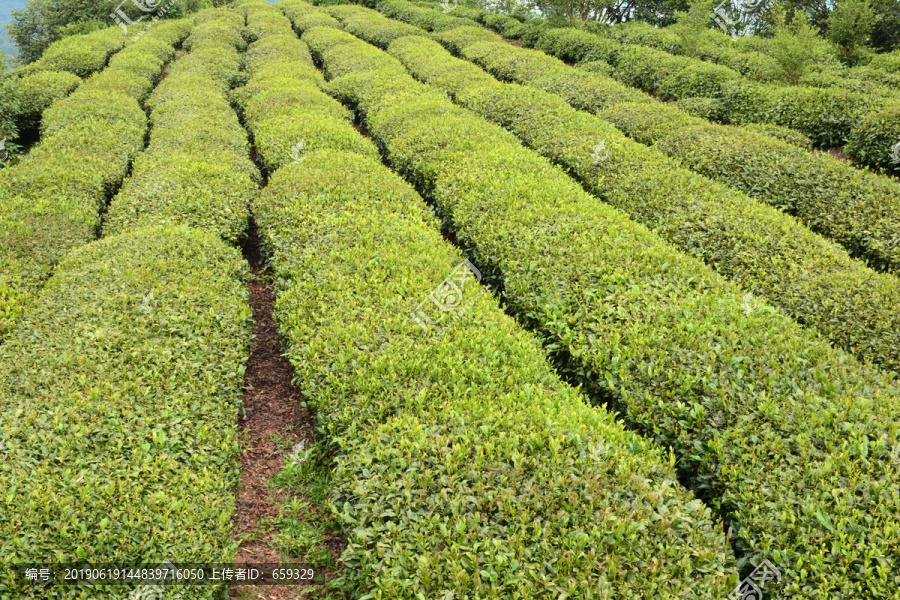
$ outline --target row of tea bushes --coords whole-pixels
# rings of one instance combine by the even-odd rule
[[[636,140],[650,144],[696,172],[741,190],[795,216],[814,230],[840,243],[854,255],[867,261],[874,269],[900,272],[900,185],[891,178],[859,170],[823,154],[808,151],[784,141],[773,139],[769,132],[761,133],[684,118],[684,113],[671,106],[659,104],[620,103],[599,111],[597,115]]]
[[[35,129],[39,127],[42,113],[56,101],[66,97],[82,83],[82,79],[73,73],[64,71],[39,71],[19,78],[14,81],[14,89],[16,104],[16,111],[14,118],[19,130]]]
[[[172,227],[140,229],[88,244],[68,254],[40,295],[40,310],[30,310],[0,349],[0,520],[0,587],[6,597],[28,600],[110,600],[123,598],[131,591],[124,587],[43,585],[14,572],[13,565],[57,562],[156,566],[163,561],[221,563],[233,560],[231,525],[240,456],[236,424],[250,339],[250,313],[245,282],[248,270],[239,252],[207,233]],[[205,585],[184,599],[219,597],[214,587]]]
[[[49,276],[60,259],[73,249],[96,238],[101,213],[109,197],[119,186],[126,175],[133,158],[143,150],[147,118],[138,101],[138,96],[115,88],[119,80],[141,80],[140,89],[151,87],[162,69],[160,43],[166,43],[170,49],[186,35],[190,22],[172,22],[152,29],[129,49],[130,58],[108,74],[98,74],[90,86],[83,86],[74,94],[57,102],[46,111],[44,137],[19,164],[0,172],[0,335],[11,326]]]
[[[778,86],[749,80],[727,67],[681,56],[672,56],[660,50],[621,43],[574,29],[549,29],[535,42],[535,47],[561,59],[577,62],[603,60],[614,67],[613,76],[621,82],[661,96],[677,99],[685,97],[713,97],[722,100],[725,111],[723,119],[732,124],[766,122],[793,128],[809,136],[818,146],[827,147],[843,145],[858,120],[868,114],[896,104],[896,100],[877,95],[856,93],[851,90],[802,86]]]
[[[84,104],[87,98],[109,97],[112,103],[126,95],[143,104],[160,77],[166,64],[172,61],[176,53],[175,49],[189,34],[193,25],[188,18],[162,24],[114,56],[106,68],[86,79],[75,94],[56,102],[43,113],[41,123],[41,135],[45,136],[60,128],[73,113],[81,114],[74,108]],[[114,114],[104,114],[102,106],[94,105],[94,117],[100,120],[115,120]]]
[[[603,74],[574,69],[557,60],[555,65],[546,60],[539,70],[528,70],[528,84],[548,92],[559,94],[573,105],[583,110],[596,111],[611,102],[652,102],[651,98],[639,91],[627,87]],[[457,18],[455,25],[447,24],[439,30],[434,30],[444,44],[452,51],[457,54],[466,46],[477,41],[501,41],[497,36],[484,28],[467,24],[466,20]],[[390,17],[406,20],[415,26],[429,29],[429,15],[441,15],[439,11],[422,8],[402,0],[383,0],[378,3],[378,10]],[[515,69],[518,60],[509,66]],[[533,53],[545,57],[542,53]]]
[[[564,173],[521,145],[511,134],[452,104],[443,94],[415,82],[398,62],[377,49],[333,28],[312,28],[302,36],[324,62],[332,94],[359,109],[390,164],[434,201],[462,245],[475,251],[483,267],[496,270],[502,277],[507,306],[542,333],[565,373],[580,380],[592,395],[609,393],[628,421],[659,443],[673,449],[692,487],[730,517],[738,537],[733,541],[743,560],[755,563],[766,556],[789,572],[785,595],[799,599],[837,591],[846,597],[875,598],[893,594],[897,569],[900,479],[891,461],[891,448],[900,441],[898,390],[891,378],[863,365],[757,299],[752,299],[697,260],[684,255],[620,212],[589,196]]]
[[[128,38],[119,26],[112,26],[86,34],[75,35],[64,38],[50,45],[38,60],[18,70],[20,74],[24,75],[40,71],[66,71],[83,78],[105,67],[111,55],[125,47]]]
[[[104,68],[112,55],[126,47],[128,40],[119,27],[110,27],[95,32],[67,37],[50,45],[39,60],[16,71],[18,79],[14,84],[19,108],[16,117],[20,129],[36,128],[40,120],[41,113],[55,101],[68,95],[80,84],[82,79]]]
[[[759,81],[774,81],[778,79],[778,65],[772,58],[760,52],[739,48],[726,36],[718,36],[712,29],[704,32],[696,50],[700,59],[730,68],[744,76]],[[654,27],[646,23],[637,21],[615,26],[601,26],[592,28],[590,32],[624,43],[645,46],[676,55],[683,55],[681,37],[670,29]]]
[[[232,518],[240,455],[236,424],[251,336],[246,284],[247,268],[238,250],[219,239],[215,232],[170,225],[122,226],[123,231],[68,253],[40,295],[41,311],[32,310],[0,350],[0,366],[5,374],[0,389],[0,483],[6,491],[0,499],[0,554],[5,565],[55,561],[154,566],[166,560],[178,563],[220,563],[233,561]],[[194,131],[190,120],[176,124],[164,111],[178,94],[202,103],[209,99],[191,74],[205,69],[189,56],[171,67],[167,82],[179,79],[185,86],[152,96],[155,145],[168,136],[171,149],[209,143],[210,130]],[[41,586],[6,571],[0,574],[0,586],[22,598],[118,599],[131,590],[104,586]],[[77,124],[77,115],[55,109],[45,124],[49,140]],[[185,599],[221,597],[222,587],[204,585],[198,588],[177,590]],[[105,112],[95,106],[87,117],[109,126],[121,120],[111,107]],[[149,75],[155,64],[149,57],[131,56],[127,63]],[[190,207],[196,190],[184,189],[179,201]],[[129,98],[125,93],[106,90],[107,97]],[[152,175],[166,181],[165,165]]]
[[[243,94],[247,109],[266,98],[295,97],[290,108],[276,101],[272,116],[260,110],[246,122],[258,141],[263,133],[273,147],[288,147],[300,135],[307,136],[306,154],[290,164],[274,162],[274,174],[253,207],[280,289],[275,313],[305,397],[337,448],[333,503],[348,538],[343,583],[351,597],[402,599],[441,597],[593,598],[682,594],[690,598],[721,597],[737,583],[729,547],[706,507],[679,487],[667,458],[639,436],[625,431],[606,410],[588,408],[574,389],[558,381],[537,340],[517,326],[478,283],[458,253],[442,239],[437,223],[416,191],[382,164],[374,146],[339,115],[343,108],[310,84],[313,78],[296,57],[294,48],[285,48],[280,56],[268,39],[259,42],[273,69],[257,69]],[[454,312],[441,317],[426,307],[431,327],[426,333],[410,316],[436,286],[449,291],[451,285],[461,292]],[[309,124],[309,131],[277,131],[266,122],[283,117]]]
[[[291,24],[289,19],[279,10],[264,0],[256,1],[252,0],[236,3],[235,8],[246,17],[246,24],[245,36],[250,43],[272,35],[283,35],[290,32]]]
[[[302,32],[309,28],[316,26],[324,26],[342,29],[341,23],[336,19],[316,8],[308,3],[301,0],[280,0],[278,5],[284,15],[290,19],[296,32]]]
[[[757,36],[735,40],[713,28],[703,32],[697,44],[695,59],[729,68],[750,80],[765,83],[784,84],[789,82],[778,63],[769,53],[767,41]],[[888,54],[885,60],[874,60],[869,65],[846,68],[842,67],[834,47],[825,40],[820,40],[813,50],[813,62],[808,73],[802,77],[799,83],[804,86],[843,89],[890,97],[898,82],[897,75],[880,66],[891,62]],[[682,38],[671,29],[655,27],[639,20],[613,25],[590,23],[584,29],[590,33],[623,44],[640,46],[684,57]],[[539,18],[522,22],[506,15],[481,12],[474,18],[480,23],[510,39],[528,38],[532,43],[553,27]],[[423,3],[430,9],[442,8],[436,3]]]
[[[801,85],[813,87],[843,89],[862,94],[869,94],[896,99],[896,89],[900,81],[900,75],[887,73],[867,66],[860,66],[851,68],[840,68],[828,69],[804,75],[800,80]]]
[[[247,136],[226,96],[240,72],[243,22],[230,11],[215,11],[221,18],[209,18],[201,12],[201,21],[184,43],[191,51],[171,66],[165,79],[156,89],[148,101],[152,131],[149,147],[136,159],[132,172],[113,201],[106,219],[104,234],[111,235],[151,224],[178,223],[218,235],[228,242],[238,243],[246,233],[250,202],[259,185],[259,174],[249,157]]]
[[[892,275],[878,275],[776,209],[766,208],[727,187],[695,176],[651,150],[638,147],[594,116],[578,112],[560,100],[513,85],[501,86],[479,68],[454,58],[430,40],[405,39],[391,50],[418,78],[441,88],[458,102],[515,132],[524,142],[574,175],[591,191],[653,229],[684,250],[707,261],[722,274],[772,301],[800,322],[818,329],[837,345],[890,370],[900,371],[900,326],[896,308],[900,303],[900,282]],[[696,162],[682,161],[701,172],[719,167],[724,171],[711,173],[715,178],[753,192],[767,183],[761,175],[751,180],[746,172],[772,162],[781,169],[782,177],[767,182],[774,187],[780,180],[795,184],[781,195],[802,200],[803,182],[795,180],[805,164],[807,189],[821,192],[823,183],[844,184],[831,194],[846,203],[839,207],[848,219],[853,208],[872,214],[871,200],[884,197],[870,192],[864,205],[847,206],[849,178],[860,173],[852,169],[842,177],[838,172],[816,181],[809,157],[820,159],[820,167],[839,166],[835,161],[793,148],[764,135],[708,124],[673,108],[655,103],[622,103],[599,113],[640,143],[653,143],[673,157],[696,154]],[[527,61],[535,53],[495,42],[475,42],[466,46],[452,30],[437,37],[454,39],[462,54],[505,79],[529,81],[552,68],[541,68],[553,59]],[[611,160],[591,161],[594,146],[602,142]],[[384,17],[358,8],[357,20],[383,21]],[[741,142],[726,148],[727,138]],[[728,161],[728,150],[739,157]]]
[[[484,37],[483,30],[461,27],[433,35],[446,47],[481,66],[501,80],[517,82],[560,95],[576,108],[592,110],[638,141],[647,144],[653,143],[688,167],[706,176],[732,186],[794,215],[816,231],[833,239],[878,270],[900,270],[900,186],[891,178],[859,170],[825,155],[807,151],[771,136],[772,131],[759,132],[741,128],[712,125],[673,106],[651,101],[645,97],[632,103],[616,89],[607,95],[597,89],[589,100],[572,101],[572,89],[582,90],[583,75],[575,75],[578,71],[543,53],[517,47]],[[665,145],[665,139],[683,134],[703,139],[703,144]],[[560,88],[570,87],[563,92],[545,84],[550,72]]]
[[[410,3],[397,4],[397,10],[403,11],[403,16],[400,20],[430,31],[441,31],[445,29],[457,27],[461,25],[476,25],[480,22],[460,15],[455,9],[449,12],[430,10],[436,8],[442,8],[438,5],[430,5],[428,9],[424,9],[420,6]],[[500,18],[510,18],[503,15],[493,15]],[[491,13],[480,13],[485,16]]]
[[[501,54],[492,64],[496,67],[502,55],[510,59],[504,70],[496,73],[500,78],[517,81],[564,97],[571,105],[584,110],[595,112],[610,104],[622,102],[653,102],[647,95],[610,78],[613,68],[603,60],[582,62],[577,70],[543,53],[521,49],[514,55],[509,55],[500,47],[496,47]],[[497,36],[481,28],[466,27],[468,20],[444,15],[435,10],[418,6],[404,0],[379,0],[378,10],[388,16],[437,33],[455,29],[452,34],[440,36],[440,42],[456,54],[475,41],[501,41]],[[717,121],[724,119],[724,106],[720,99],[689,97],[678,101],[677,105],[686,112]],[[799,132],[773,124],[746,124],[745,128],[763,133],[805,148],[811,147],[811,140]],[[478,20],[493,29],[489,17],[500,17],[489,13],[482,13]],[[437,15],[450,21],[439,27],[431,27]],[[529,26],[509,17],[505,17],[525,27]]]
[[[880,61],[869,65],[845,68],[841,65],[834,47],[825,40],[821,40],[813,48],[813,61],[809,66],[809,72],[801,78],[799,83],[805,86],[842,89],[885,96],[890,96],[898,83],[897,76],[879,67]],[[760,82],[789,83],[783,74],[776,60],[766,53],[769,40],[761,39],[755,40],[759,49],[752,47],[749,40],[736,41],[722,33],[712,29],[704,31],[696,49],[698,59],[728,67],[749,79]],[[633,21],[614,26],[606,25],[592,25],[587,28],[592,33],[624,43],[649,47],[676,55],[684,55],[680,36],[669,28],[658,28],[640,21]],[[495,30],[500,31],[482,18],[481,22]]]
[[[689,254],[702,259],[743,288],[762,296],[802,323],[816,328],[837,345],[884,368],[900,372],[900,281],[894,276],[876,273],[849,257],[843,249],[816,235],[776,209],[761,204],[736,191],[693,174],[657,152],[633,142],[595,116],[575,110],[558,97],[512,84],[501,84],[479,68],[454,57],[432,40],[407,36],[392,43],[389,50],[418,79],[444,90],[459,104],[508,129],[534,150],[567,170],[591,192],[625,212]]]
[[[143,103],[153,88],[162,72],[163,66],[171,61],[175,55],[175,46],[180,45],[190,32],[193,25],[190,18],[158,24],[155,29],[150,30],[136,42],[130,45],[110,59],[108,67],[99,73],[87,78],[82,85],[82,89],[95,90],[103,92],[122,91]]]
[[[235,91],[235,96],[241,105],[245,123],[253,134],[255,147],[262,162],[269,171],[274,171],[288,164],[301,162],[311,152],[324,149],[353,153],[376,160],[379,155],[374,146],[354,129],[352,113],[320,91],[320,87],[324,82],[322,75],[314,65],[307,46],[295,36],[288,24],[286,33],[273,35],[253,45],[248,51],[248,70],[252,75],[246,86]]]
[[[400,22],[387,19],[375,20],[368,18],[368,13],[359,13],[356,5],[348,4],[331,6],[326,9],[328,13],[342,22],[343,28],[354,35],[364,38],[381,48],[385,50],[390,42],[397,38],[412,35],[428,35],[420,28]]]

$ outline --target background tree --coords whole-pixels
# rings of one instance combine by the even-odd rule
[[[564,0],[532,0],[529,4],[529,8],[534,8],[540,11],[544,16],[576,26],[581,26],[594,22],[608,23],[613,25],[635,20],[643,21],[659,27],[667,26],[675,23],[675,13],[680,10],[685,11],[689,8],[689,0],[593,0],[581,2],[574,2],[575,6]],[[568,15],[587,15],[587,20],[583,21],[579,18],[571,19]],[[522,10],[498,10],[507,14],[516,14]],[[516,0],[494,0],[500,2],[504,1],[516,3]]]
[[[688,0],[645,0],[636,2],[637,5],[634,12],[634,18],[643,21],[647,22],[658,27],[664,27],[675,23],[675,15],[677,11],[685,11],[689,9],[689,4]]]
[[[646,22],[657,27],[664,27],[676,23],[675,15],[677,11],[688,11],[690,6],[688,0],[617,0],[606,10],[606,22],[614,25],[634,20]]]
[[[19,50],[19,59],[26,63],[35,61],[51,43],[62,37],[62,29],[69,25],[83,21],[106,19],[118,3],[118,0],[29,0],[23,11],[12,11],[13,21],[8,27],[10,37]]]
[[[801,13],[806,16],[808,22],[820,35],[824,36],[827,31],[828,23],[834,4],[833,0],[787,0],[781,3],[784,8],[788,21],[791,21],[796,13]],[[770,15],[770,20],[774,29],[774,10]]]
[[[683,55],[691,57],[697,57],[701,46],[704,42],[705,35],[712,23],[712,12],[716,0],[691,0],[688,11],[675,11],[676,23],[670,27],[679,37],[679,44]]]
[[[534,5],[545,17],[552,21],[562,21],[571,26],[582,27],[589,21],[596,21],[601,19],[605,10],[612,5],[612,0],[535,0]]]
[[[882,51],[889,51],[900,47],[900,0],[873,0],[873,8],[876,14],[876,20],[871,32],[870,43],[873,48]]]
[[[840,58],[845,64],[852,65],[857,64],[864,57],[876,19],[876,14],[869,0],[840,0],[828,20],[827,37],[839,48]]]
[[[795,11],[792,19],[788,22],[785,6],[781,4],[776,4],[772,12],[774,22],[775,34],[769,46],[771,55],[775,60],[778,66],[781,79],[793,85],[797,85],[804,74],[809,71],[816,58],[818,41],[816,29],[809,22],[807,15],[800,11]]]

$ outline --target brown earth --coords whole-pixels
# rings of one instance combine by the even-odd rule
[[[309,447],[316,441],[312,416],[300,404],[303,399],[301,392],[293,383],[293,369],[280,350],[280,338],[273,316],[275,297],[267,283],[264,263],[260,254],[256,229],[253,225],[243,251],[250,265],[249,299],[253,312],[253,339],[245,376],[244,413],[238,419],[243,448],[240,482],[233,521],[235,539],[240,543],[235,562],[260,564],[290,562],[299,564],[303,561],[282,556],[276,548],[277,520],[280,516],[279,502],[295,497],[303,497],[303,490],[276,489],[268,483],[271,477],[281,470],[285,459],[295,445],[302,441]],[[303,595],[305,586],[233,584],[229,591],[230,598],[263,600],[313,598],[316,594]],[[308,515],[311,521],[326,518],[321,507],[313,507],[315,514]],[[336,559],[343,548],[340,543],[329,544]],[[335,573],[323,573],[317,569],[317,574],[330,581]]]

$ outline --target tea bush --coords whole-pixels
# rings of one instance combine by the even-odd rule
[[[725,118],[725,114],[724,106],[718,99],[712,98],[690,97],[686,97],[675,102],[675,106],[686,113],[709,121],[718,122],[723,122]]]
[[[424,594],[559,598],[560,588],[583,598],[603,597],[613,589],[630,594],[691,588],[695,597],[715,597],[734,586],[728,549],[700,502],[681,492],[660,452],[616,423],[609,412],[587,407],[573,389],[561,383],[546,362],[538,342],[515,324],[469,274],[462,287],[466,313],[439,336],[425,334],[409,316],[421,299],[463,260],[442,238],[432,217],[415,190],[383,166],[378,158],[323,144],[299,162],[277,169],[253,207],[281,289],[275,314],[289,345],[288,354],[309,403],[338,448],[333,504],[348,536],[344,585],[352,595],[367,594],[374,598],[414,598]],[[324,122],[329,121],[331,98],[311,92],[303,112],[310,114],[320,105]],[[643,572],[635,567],[647,560],[658,566]],[[338,121],[335,129],[352,132],[350,124]],[[298,90],[308,91],[305,79],[297,79]],[[612,561],[601,558],[612,551],[621,558]],[[561,574],[575,575],[557,584]],[[546,565],[547,555],[560,557]]]
[[[898,440],[897,390],[891,379],[851,358],[755,298],[748,298],[697,260],[683,255],[622,213],[586,195],[575,183],[504,131],[451,104],[442,93],[419,86],[376,49],[345,34],[332,51],[338,33],[319,37],[315,28],[303,37],[323,59],[327,73],[342,72],[329,83],[332,92],[362,110],[368,128],[395,168],[432,198],[463,246],[477,252],[484,265],[501,273],[508,307],[543,333],[551,350],[565,350],[571,358],[562,368],[594,392],[613,393],[627,420],[661,444],[672,446],[696,490],[733,518],[741,560],[755,562],[766,556],[792,568],[784,593],[793,598],[838,591],[844,595],[875,597],[892,593],[897,547],[897,471],[891,464],[890,449]],[[880,495],[854,496],[859,485],[891,491]],[[879,564],[862,572],[851,570],[850,564]],[[852,504],[835,499],[854,495]]]
[[[676,56],[649,47],[622,43],[583,31],[563,28],[546,30],[534,43],[537,48],[549,54],[570,62],[605,61],[614,67],[613,76],[620,81],[658,95],[676,99],[701,96],[721,99],[725,108],[724,120],[735,124],[754,123],[770,123],[794,129],[806,135],[818,146],[829,147],[843,144],[860,118],[893,104],[894,99],[880,94],[862,93],[840,88],[822,88],[803,86],[782,86],[749,80],[727,67],[681,56]],[[460,49],[447,47],[458,54]]]
[[[849,137],[845,152],[855,161],[861,164],[872,165],[880,168],[895,169],[900,168],[900,103],[898,105],[868,114],[857,123]]]
[[[741,126],[745,130],[766,135],[804,149],[812,149],[812,142],[809,137],[798,131],[785,127],[764,123],[751,123]]]
[[[19,72],[26,74],[42,71],[63,71],[70,72],[82,78],[105,67],[111,55],[125,47],[127,38],[118,26],[112,26],[94,32],[66,37],[53,43],[46,49],[38,60],[22,68]]]
[[[150,100],[152,129],[149,147],[135,162],[133,170],[112,202],[105,221],[104,235],[113,235],[152,224],[181,224],[217,235],[229,242],[236,243],[243,239],[247,229],[250,202],[259,184],[259,173],[250,160],[246,134],[225,94],[233,81],[237,80],[241,61],[239,49],[245,47],[243,40],[238,38],[241,29],[229,15],[234,14],[222,9],[223,19],[207,19],[199,31],[195,28],[190,37],[192,50],[172,66],[163,85],[159,86]],[[230,32],[220,37],[206,35],[215,31]]]
[[[137,565],[163,562],[225,562],[233,559],[232,518],[240,458],[236,424],[250,339],[250,311],[247,305],[246,266],[239,252],[204,232],[169,227],[141,229],[86,245],[67,255],[40,295],[40,310],[29,310],[14,334],[0,346],[0,457],[0,515],[0,555],[5,565],[50,562]],[[52,586],[14,581],[11,568],[0,571],[0,588],[19,599],[74,598],[111,600],[127,593],[123,588]],[[211,598],[217,587],[206,588],[185,598]]]
[[[695,148],[690,145],[666,146],[663,150],[700,173],[733,186],[780,208],[784,208],[821,233],[841,243],[855,256],[865,259],[876,269],[897,271],[900,266],[900,243],[897,238],[900,195],[900,186],[891,179],[864,172],[825,156],[803,151],[767,136],[747,137],[753,134],[729,127],[708,127],[703,130],[710,143]],[[578,71],[537,53],[502,43],[479,41],[464,27],[434,36],[446,47],[481,66],[500,80],[518,82],[560,95],[574,107],[598,113],[639,142],[652,143],[689,125],[705,125],[706,121],[688,114],[674,106],[657,103],[642,95],[634,102],[616,90],[569,94],[582,79]],[[544,74],[552,69],[560,73],[557,82],[569,84],[569,88],[544,85]],[[710,157],[712,153],[723,158],[718,164]]]
[[[148,119],[136,99],[125,92],[84,85],[68,98],[57,101],[45,111],[44,137],[16,166],[0,171],[0,276],[0,334],[6,332],[33,299],[58,262],[73,249],[95,239],[100,222],[100,213],[127,173],[131,162],[143,149]],[[159,40],[174,46],[188,33],[182,21],[152,28],[129,48],[133,57],[145,47],[147,56],[159,56]],[[120,65],[108,75],[100,74],[96,78],[119,80],[123,74],[139,78],[146,72],[146,61],[141,61],[136,73],[132,73],[126,64]],[[152,80],[145,79],[147,86],[152,86]]]
[[[786,216],[720,184],[701,180],[656,152],[634,144],[596,117],[576,111],[557,97],[523,87],[486,82],[481,69],[454,58],[431,41],[403,38],[390,45],[390,52],[418,78],[446,92],[460,104],[511,130],[528,146],[569,171],[591,191],[685,250],[712,265],[717,271],[773,302],[802,323],[815,327],[841,347],[900,373],[900,336],[895,307],[900,305],[900,280],[893,276],[879,275]],[[660,106],[655,104],[621,104],[611,121],[634,138],[667,140],[689,131],[707,131],[714,126],[680,123],[663,111],[651,128],[644,116]],[[765,146],[764,139],[743,141],[747,147]],[[635,135],[632,128],[645,131]]]
[[[76,74],[65,71],[39,71],[15,80],[14,85],[14,94],[18,103],[17,112],[14,116],[20,129],[33,129],[39,126],[42,113],[57,100],[64,98],[80,85],[82,81]]]

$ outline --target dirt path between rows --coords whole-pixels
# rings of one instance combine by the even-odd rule
[[[240,544],[236,559],[237,563],[267,564],[302,561],[283,556],[277,549],[279,532],[278,521],[281,516],[280,503],[296,497],[304,498],[303,489],[278,489],[269,482],[279,472],[297,444],[312,445],[316,438],[312,416],[301,406],[302,394],[292,381],[294,371],[287,359],[281,354],[279,333],[273,317],[275,297],[268,284],[255,225],[251,225],[250,233],[244,247],[244,255],[250,265],[249,301],[253,311],[253,342],[245,376],[244,413],[238,418],[242,442],[241,477],[233,520],[234,536]],[[229,591],[230,598],[238,600],[275,600],[319,597],[306,586],[257,586],[245,584],[233,584]],[[336,544],[332,552],[337,558],[342,548]],[[325,580],[333,578],[333,573],[323,573]],[[321,512],[321,507],[313,507],[312,513]],[[311,519],[320,518],[321,514],[310,514]]]

